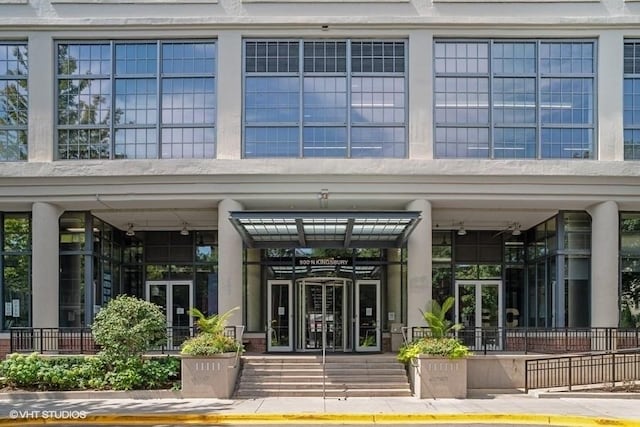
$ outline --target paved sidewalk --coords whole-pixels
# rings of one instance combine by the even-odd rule
[[[149,419],[150,424],[161,422],[176,424],[199,421],[203,424],[231,424],[290,423],[301,424],[319,422],[328,424],[347,423],[427,423],[442,422],[503,424],[586,425],[605,425],[640,426],[640,400],[596,397],[592,394],[572,394],[567,397],[539,398],[533,395],[482,393],[466,399],[418,399],[413,397],[328,399],[304,397],[294,398],[262,398],[239,400],[162,398],[158,399],[68,399],[28,399],[26,395],[0,394],[0,425],[18,425],[34,421],[44,415],[56,424],[88,424],[95,421],[107,422],[111,419],[120,424],[135,420]]]

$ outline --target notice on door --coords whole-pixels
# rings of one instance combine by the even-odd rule
[[[373,311],[372,307],[366,307],[365,311],[365,315],[367,316],[371,316],[373,315]]]
[[[285,307],[281,306],[279,307],[278,308],[278,315],[281,316],[285,315]]]

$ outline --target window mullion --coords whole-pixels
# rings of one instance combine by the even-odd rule
[[[346,81],[345,83],[346,95],[346,158],[352,158],[351,147],[351,129],[352,125],[351,118],[352,92],[352,86],[351,82],[352,76],[352,68],[351,63],[352,59],[351,48],[351,39],[346,41],[345,67]]]
[[[300,39],[298,44],[299,54],[298,52],[299,62],[298,67],[299,95],[299,115],[298,121],[299,155],[300,159],[304,157],[304,76],[305,78],[304,69],[305,55],[304,48],[304,40]]]

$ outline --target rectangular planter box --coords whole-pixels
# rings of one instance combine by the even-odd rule
[[[467,361],[465,358],[459,359],[450,359],[423,355],[418,357],[410,367],[410,374],[414,389],[414,395],[420,399],[433,398],[465,398],[467,395]]]
[[[182,393],[183,397],[216,398],[228,399],[232,396],[235,386],[240,367],[240,360],[236,357],[236,353],[227,353],[219,355],[202,357],[181,356],[181,362],[182,370],[181,375]]]

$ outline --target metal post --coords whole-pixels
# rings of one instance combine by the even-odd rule
[[[568,391],[571,391],[572,389],[572,359],[570,356],[568,359],[568,370],[569,368],[568,375]]]
[[[322,292],[322,368],[323,382],[322,386],[323,394],[323,400],[326,400],[326,289],[323,285]]]

